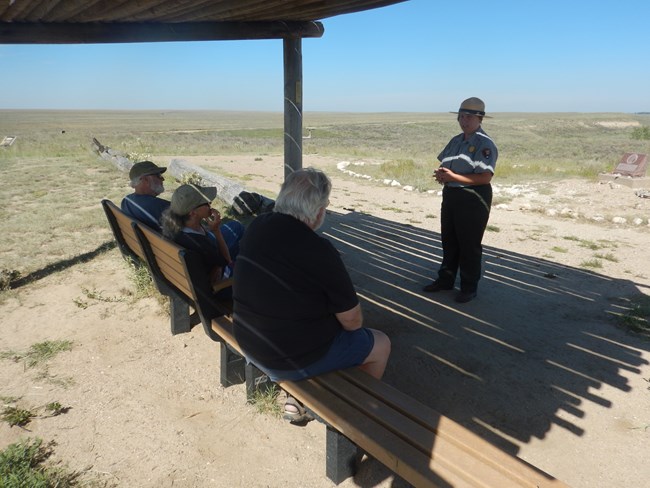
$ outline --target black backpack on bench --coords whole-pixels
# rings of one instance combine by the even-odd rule
[[[241,191],[233,200],[233,210],[243,216],[251,216],[269,212],[273,210],[275,204],[274,200],[259,194],[246,191]]]

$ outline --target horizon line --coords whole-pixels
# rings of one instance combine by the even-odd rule
[[[106,108],[6,108],[0,107],[0,111],[40,111],[81,112],[162,112],[166,113],[179,112],[212,112],[235,113],[254,113],[277,114],[282,115],[284,111],[272,110],[228,109],[178,109],[154,108],[150,109]],[[570,111],[544,110],[542,111],[513,111],[489,112],[489,114],[550,114],[554,113],[561,114],[616,114],[639,115],[650,115],[650,111],[638,111],[634,112],[620,111]],[[338,114],[453,114],[457,112],[449,111],[397,111],[393,110],[385,111],[380,110],[376,111],[356,111],[334,110],[304,110],[303,114],[307,113]]]

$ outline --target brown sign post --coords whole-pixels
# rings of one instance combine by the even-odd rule
[[[614,170],[613,173],[624,176],[639,177],[644,177],[646,173],[647,161],[647,154],[631,153],[625,153]]]

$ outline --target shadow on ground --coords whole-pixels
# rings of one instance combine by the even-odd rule
[[[622,312],[621,298],[638,294],[642,286],[631,281],[615,279],[536,258],[488,247],[484,249],[484,273],[477,300],[461,305],[453,301],[454,292],[422,293],[421,288],[434,277],[442,256],[440,234],[358,213],[343,214],[329,213],[323,232],[341,252],[363,303],[366,325],[384,330],[391,337],[393,349],[385,381],[473,431],[510,454],[517,455],[519,444],[544,438],[555,425],[580,437],[584,433],[579,421],[585,415],[581,406],[588,401],[609,409],[613,403],[600,391],[606,385],[624,391],[632,389],[627,378],[647,363],[639,351],[650,350],[649,342],[617,328],[615,315]],[[360,486],[370,486],[361,473]],[[399,480],[393,486],[403,486]]]
[[[108,241],[101,244],[94,250],[77,255],[71,258],[62,260],[49,264],[41,269],[32,272],[24,276],[21,276],[10,280],[7,287],[12,289],[21,287],[34,282],[45,278],[53,274],[72,267],[81,263],[87,262],[104,253],[113,249],[118,246],[115,241]]]

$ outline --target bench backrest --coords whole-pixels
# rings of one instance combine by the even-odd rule
[[[101,203],[108,220],[115,239],[121,252],[125,258],[130,258],[136,260],[145,261],[145,255],[136,236],[132,223],[136,220],[126,214],[110,200],[104,199]]]
[[[145,260],[152,275],[153,275],[175,291],[190,300],[193,295],[192,288],[185,275],[184,264],[180,258],[179,254],[183,249],[175,243],[167,239],[144,225],[136,222],[133,225],[134,234],[144,252]]]

